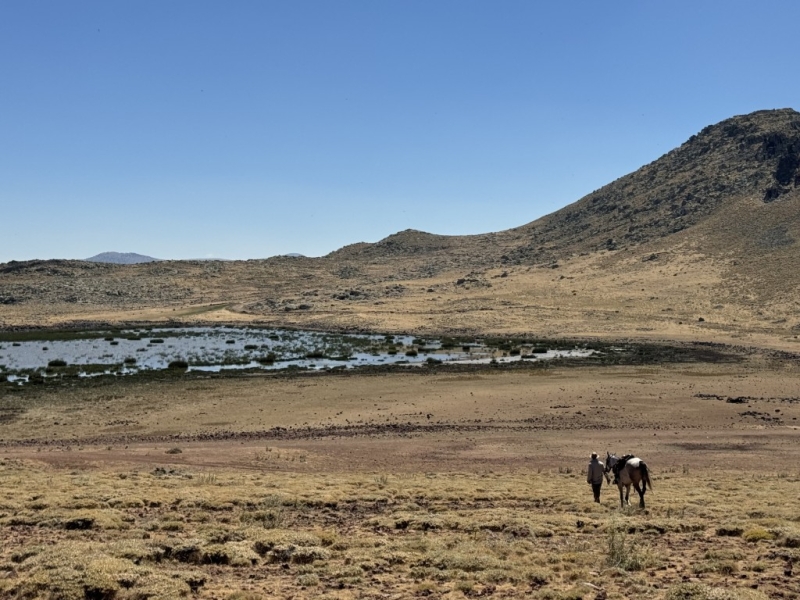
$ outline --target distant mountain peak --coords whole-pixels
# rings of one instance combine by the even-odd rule
[[[159,259],[148,256],[135,253],[104,252],[86,259],[85,260],[89,262],[107,263],[120,264],[132,264],[145,263],[159,261]]]

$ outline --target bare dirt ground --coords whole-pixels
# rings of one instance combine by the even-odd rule
[[[2,390],[0,527],[5,541],[0,559],[0,589],[5,597],[32,598],[349,598],[464,597],[613,598],[795,598],[800,588],[791,566],[800,545],[800,462],[800,369],[794,360],[748,353],[735,362],[535,369],[417,370],[376,374],[126,379]],[[648,508],[620,510],[616,489],[605,488],[601,505],[594,504],[583,471],[591,451],[635,452],[648,462],[656,489],[646,495]]]

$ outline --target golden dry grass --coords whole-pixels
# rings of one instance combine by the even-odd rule
[[[3,547],[0,557],[0,591],[9,598],[168,598],[193,595],[203,598],[250,597],[338,598],[427,596],[453,598],[475,595],[503,597],[594,598],[600,588],[611,598],[665,598],[685,580],[727,590],[730,598],[762,598],[774,591],[800,593],[797,582],[783,573],[787,558],[797,556],[800,539],[800,479],[797,474],[684,471],[681,466],[657,473],[657,494],[648,510],[619,510],[610,491],[600,506],[592,502],[581,473],[550,470],[510,473],[269,473],[210,470],[66,469],[6,458],[0,465]]]

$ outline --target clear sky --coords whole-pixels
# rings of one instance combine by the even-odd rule
[[[132,251],[163,258],[260,258],[294,251],[315,257],[352,242],[377,240],[408,227],[447,235],[498,231],[530,222],[659,157],[710,123],[759,109],[800,106],[798,32],[800,5],[796,0],[550,1],[473,0],[167,1],[4,0],[0,6],[0,262],[38,258],[84,258],[103,251]]]

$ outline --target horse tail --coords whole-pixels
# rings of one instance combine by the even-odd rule
[[[640,461],[639,466],[642,479],[643,483],[643,489],[648,485],[651,492],[653,488],[649,475],[649,472],[647,466],[644,461]]]

